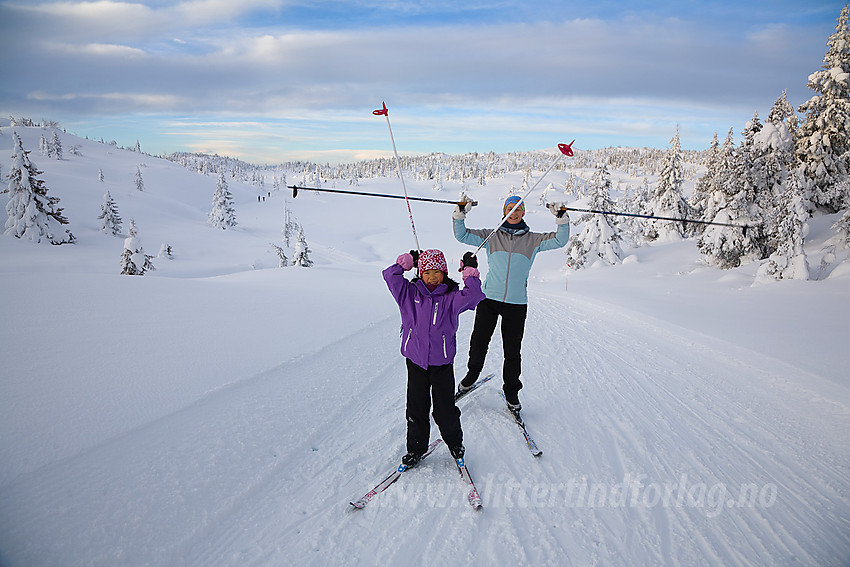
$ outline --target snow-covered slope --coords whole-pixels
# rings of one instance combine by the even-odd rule
[[[452,460],[443,447],[361,511],[349,512],[347,505],[392,470],[403,452],[405,369],[398,348],[398,313],[379,272],[414,243],[403,201],[301,192],[296,200],[282,190],[258,201],[255,187],[232,182],[238,227],[224,231],[205,224],[217,178],[192,173],[170,162],[67,136],[83,153],[58,162],[31,153],[53,196],[59,197],[79,243],[57,247],[0,238],[0,565],[372,565],[397,563],[431,565],[845,564],[850,558],[850,400],[846,322],[850,313],[850,275],[844,264],[823,281],[753,285],[755,265],[723,272],[704,266],[692,241],[637,248],[623,265],[565,273],[560,250],[538,256],[529,286],[530,311],[524,344],[523,414],[544,455],[534,459],[503,407],[495,380],[461,402],[467,460],[485,504],[481,512],[471,511]],[[175,259],[154,258],[157,270],[142,277],[118,276],[123,239],[100,234],[96,217],[108,188],[126,224],[133,217],[149,255],[171,243]],[[466,249],[451,236],[450,205],[412,204],[421,244],[443,249],[454,266]],[[280,243],[284,202],[304,228],[316,267],[279,269],[270,243]],[[506,191],[522,179],[519,174],[470,190],[481,203],[468,217],[469,226],[493,226]],[[813,220],[808,248],[815,259],[834,219]],[[534,230],[552,230],[551,214],[531,200],[527,220]],[[397,179],[364,180],[358,189],[397,194]],[[18,129],[26,149],[37,149],[40,129]],[[468,342],[473,315],[462,315],[458,343]],[[496,334],[487,367],[498,372],[501,347]],[[434,196],[429,186],[407,181],[412,194]],[[137,192],[132,180],[140,163],[146,191]],[[458,187],[448,184],[439,197],[455,198]],[[454,368],[463,373],[463,347]],[[0,152],[4,174],[9,157]]]

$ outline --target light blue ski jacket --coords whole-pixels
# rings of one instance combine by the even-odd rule
[[[564,247],[569,242],[569,222],[559,223],[556,232],[542,233],[528,232],[512,235],[499,229],[483,248],[487,253],[489,269],[485,279],[483,290],[487,298],[505,303],[520,304],[527,304],[527,281],[532,264],[538,252]],[[453,219],[454,232],[456,239],[462,243],[478,247],[487,237],[493,229],[466,229],[465,219]]]

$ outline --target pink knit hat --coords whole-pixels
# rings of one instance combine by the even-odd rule
[[[420,271],[431,270],[435,269],[447,273],[448,271],[447,263],[442,252],[436,249],[424,250],[419,255],[419,260],[418,265]]]

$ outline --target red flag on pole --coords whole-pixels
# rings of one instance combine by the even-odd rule
[[[378,116],[382,115],[387,116],[388,114],[388,110],[384,102],[382,102],[382,108],[373,111],[373,114]]]

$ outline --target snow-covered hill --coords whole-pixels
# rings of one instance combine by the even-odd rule
[[[535,460],[503,408],[496,379],[461,403],[468,463],[485,503],[478,513],[470,509],[452,460],[442,448],[361,511],[348,512],[348,501],[362,494],[395,467],[404,449],[404,362],[398,351],[398,313],[379,272],[414,244],[404,201],[302,192],[297,197],[232,181],[238,227],[222,231],[206,224],[217,180],[160,159],[63,134],[65,148],[78,143],[80,153],[57,162],[38,155],[39,128],[17,128],[52,195],[60,198],[78,243],[54,247],[0,236],[0,565],[456,565],[791,565],[845,565],[850,558],[850,401],[847,321],[850,317],[850,270],[845,262],[823,280],[754,285],[756,265],[723,271],[705,266],[692,240],[632,249],[623,265],[564,273],[561,250],[538,255],[529,285],[530,310],[524,347],[524,418],[545,454]],[[175,258],[153,258],[157,270],[142,277],[119,276],[123,238],[100,234],[98,216],[105,191],[109,190],[126,225],[133,218],[149,255],[170,243]],[[451,236],[450,205],[412,204],[421,245],[443,249],[453,266],[467,249]],[[304,228],[316,267],[281,269],[270,243],[280,244],[285,206]],[[521,171],[468,192],[481,203],[467,217],[470,227],[493,226],[510,185],[520,186]],[[835,217],[813,218],[806,248],[816,265]],[[531,198],[527,220],[534,231],[552,230],[552,215]],[[362,180],[359,190],[399,194],[398,179]],[[8,173],[12,133],[1,128],[0,165]],[[409,180],[410,193],[433,198],[432,184]],[[462,315],[458,344],[467,343],[473,315]],[[498,373],[501,346],[497,335],[487,362]],[[456,198],[459,186],[447,182],[440,198]],[[562,187],[569,173],[554,171],[549,180]],[[137,192],[133,180],[138,167],[146,189]],[[460,375],[466,362],[463,346],[454,367]]]

